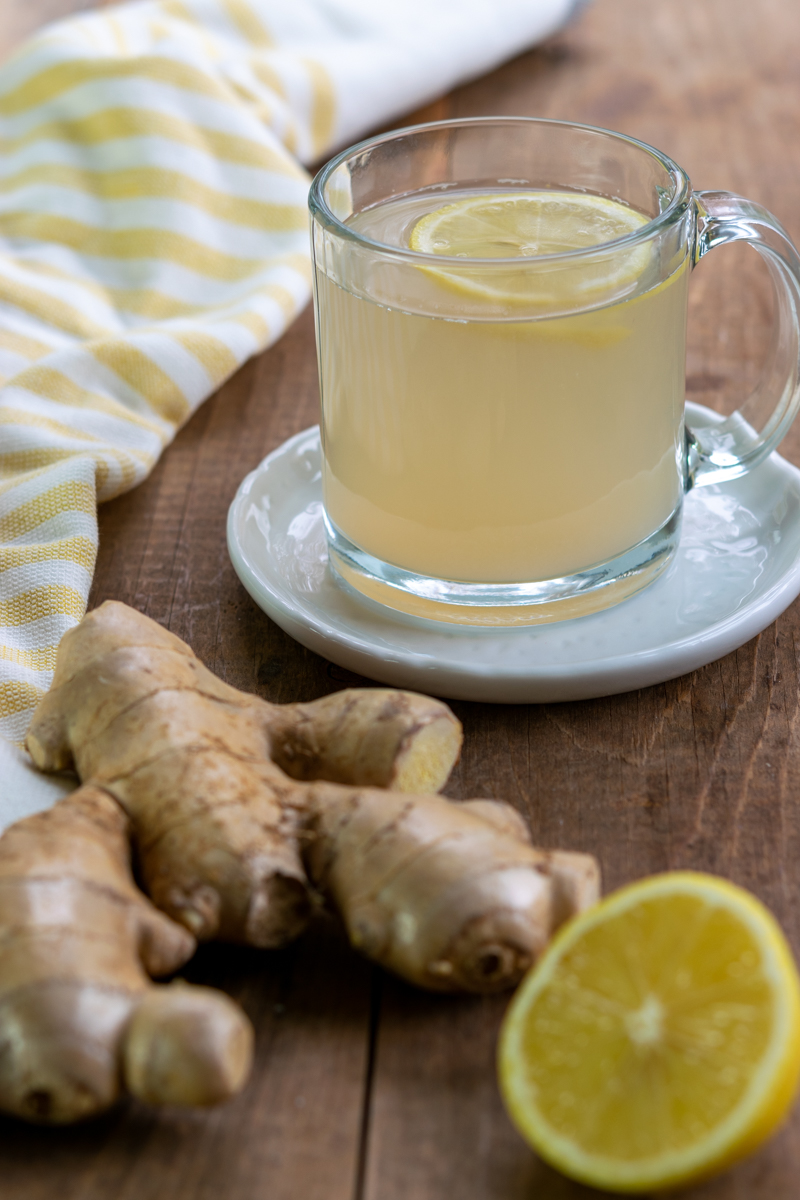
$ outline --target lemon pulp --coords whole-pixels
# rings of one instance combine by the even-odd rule
[[[800,1069],[800,986],[791,954],[775,921],[757,900],[741,889],[711,876],[676,873],[654,877],[620,891],[568,926],[523,983],[508,1012],[501,1036],[499,1070],[504,1099],[519,1129],[543,1157],[570,1176],[604,1189],[638,1192],[685,1183],[724,1168],[757,1146],[782,1120],[794,1094]]]
[[[569,252],[616,240],[635,232],[648,222],[644,215],[619,202],[595,194],[543,190],[534,192],[480,193],[460,199],[425,215],[415,224],[410,237],[410,248],[423,253],[476,258],[531,257]]]
[[[604,247],[637,232],[649,221],[646,216],[617,201],[589,193],[541,190],[503,193],[475,193],[423,215],[412,228],[408,242],[411,250],[435,256],[470,259],[536,258]],[[502,300],[546,304],[569,298],[581,303],[591,299],[592,295],[635,285],[647,268],[650,252],[646,244],[637,244],[607,250],[599,259],[585,258],[553,271],[546,263],[533,266],[531,270],[463,271],[454,265],[436,272],[442,282],[474,294],[493,295]]]

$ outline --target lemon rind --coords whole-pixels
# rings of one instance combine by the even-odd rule
[[[671,872],[628,885],[564,927],[515,995],[502,1029],[499,1050],[501,1088],[514,1124],[544,1159],[568,1176],[602,1189],[632,1192],[662,1189],[702,1179],[733,1164],[760,1145],[780,1124],[795,1093],[800,1072],[800,985],[791,952],[776,919],[757,899],[724,879],[693,872]],[[771,1040],[740,1102],[710,1135],[683,1151],[671,1151],[632,1163],[589,1153],[558,1132],[539,1114],[527,1093],[514,1082],[522,1076],[514,1067],[522,1058],[520,1041],[525,1023],[513,1016],[545,988],[562,956],[588,930],[652,897],[688,892],[732,910],[750,927],[762,952],[762,973],[772,987],[775,1006]]]
[[[631,217],[628,227],[619,233],[616,237],[603,242],[575,248],[580,251],[598,249],[637,232],[648,223],[647,217],[626,205],[594,193],[574,192],[541,189],[500,193],[480,193],[462,198],[423,215],[415,224],[409,239],[410,248],[416,252],[437,255],[437,251],[431,247],[429,238],[420,239],[420,233],[427,234],[441,224],[444,216],[455,212],[464,213],[479,208],[487,203],[508,200],[527,200],[531,198],[552,200],[591,201],[589,206],[576,203],[575,207],[590,207],[612,211],[616,215],[622,212]],[[419,245],[420,240],[424,240],[427,244]]]
[[[617,214],[621,209],[632,218],[630,226],[619,233],[619,238],[575,248],[585,254],[626,254],[626,263],[599,279],[588,279],[583,284],[572,279],[568,290],[571,300],[578,305],[590,306],[613,293],[617,303],[631,294],[644,274],[651,254],[648,244],[616,249],[613,243],[639,231],[647,222],[647,217],[617,202],[595,194],[555,191],[521,192],[484,193],[453,202],[422,216],[412,230],[409,242],[410,249],[434,258],[445,257],[431,247],[432,232],[440,225],[445,214],[468,211],[490,201],[536,196],[560,199],[591,198],[592,204]],[[557,287],[548,290],[546,284],[535,287],[529,292],[509,290],[473,279],[456,268],[425,266],[423,270],[448,290],[496,305],[547,309],[564,303],[564,290]],[[517,274],[527,259],[510,256],[504,260],[465,256],[463,272],[478,270],[482,275],[498,268],[499,261],[507,262],[509,269]],[[546,260],[550,255],[530,256],[532,260]]]

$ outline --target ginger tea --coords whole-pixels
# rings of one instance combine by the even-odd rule
[[[329,521],[355,545],[384,562],[421,575],[466,582],[520,582],[561,578],[624,553],[666,522],[680,506],[687,258],[669,265],[652,261],[652,247],[639,244],[596,266],[585,263],[528,277],[520,262],[485,273],[453,261],[568,253],[632,234],[649,219],[616,201],[583,193],[465,191],[408,195],[357,213],[349,222],[362,237],[428,254],[411,267],[352,265],[345,279],[328,265],[317,263],[318,329],[322,399],[324,502]]]

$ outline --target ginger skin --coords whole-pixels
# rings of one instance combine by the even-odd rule
[[[545,947],[552,933],[568,917],[599,899],[600,873],[592,856],[533,850],[525,823],[509,805],[491,801],[469,801],[456,804],[438,796],[412,796],[374,791],[347,791],[317,785],[312,802],[314,836],[309,842],[307,860],[310,876],[340,913],[353,946],[410,982],[436,991],[488,993],[503,990],[517,982]]]
[[[319,892],[341,913],[352,942],[370,957],[418,985],[436,990],[490,992],[515,985],[560,922],[598,898],[599,872],[592,856],[534,850],[523,823],[509,806],[489,801],[452,802],[432,793],[443,786],[460,751],[461,727],[445,705],[421,696],[386,690],[345,691],[308,704],[276,706],[235,690],[213,676],[183,643],[140,613],[108,601],[62,639],[52,688],[36,710],[28,738],[29,753],[43,771],[74,766],[83,781],[115,798],[131,821],[143,883],[153,902],[201,940],[214,937],[268,947],[280,945],[301,932]]]
[[[49,810],[16,823],[0,839],[0,1110],[34,1122],[60,1124],[82,1119],[106,1110],[124,1090],[155,1103],[213,1104],[241,1089],[249,1071],[253,1033],[245,1015],[226,996],[206,988],[152,984],[149,975],[165,975],[178,969],[194,952],[195,941],[187,931],[156,910],[137,889],[130,874],[128,820],[109,795],[84,786]],[[187,1009],[193,1013],[193,1024],[184,1020]]]
[[[378,786],[442,787],[460,750],[460,726],[445,705],[422,696],[387,691],[343,692],[312,704],[276,706],[226,685],[201,664],[186,644],[149,619],[119,603],[107,601],[62,638],[53,685],[36,710],[26,743],[38,768],[52,771],[74,766],[81,779],[105,790],[120,803],[132,822],[143,882],[154,903],[202,940],[220,938],[266,948],[280,946],[302,932],[312,912],[312,900],[299,851],[305,792],[292,779],[328,778],[345,783],[362,782]]]

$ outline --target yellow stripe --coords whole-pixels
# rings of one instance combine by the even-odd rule
[[[21,476],[34,476],[55,463],[79,456],[91,457],[94,464],[97,490],[98,494],[104,492],[110,473],[110,468],[107,459],[112,459],[118,462],[122,478],[119,487],[115,490],[114,495],[120,494],[134,485],[138,476],[128,457],[117,451],[108,449],[102,452],[105,457],[91,453],[87,450],[78,452],[74,449],[59,449],[50,447],[7,453],[0,453],[0,480],[11,480],[12,486],[14,482],[22,482]]]
[[[93,443],[104,447],[104,440],[74,427],[34,413],[4,405],[0,412],[0,424],[43,429],[60,437],[67,437],[74,441]],[[73,447],[73,452],[80,452],[81,447]]]
[[[240,365],[238,359],[224,342],[208,333],[198,332],[175,333],[171,334],[185,349],[195,356],[204,368],[216,387],[231,375]]]
[[[74,448],[54,448],[50,447],[5,453],[0,453],[0,477],[7,477],[18,472],[26,472],[55,463],[74,456],[76,452]]]
[[[45,692],[44,688],[38,689],[29,683],[16,680],[0,684],[0,719],[10,717],[27,709],[35,707]]]
[[[108,23],[112,31],[119,53],[124,55],[128,52],[128,48],[122,24],[119,20],[112,12],[107,15]]]
[[[232,22],[249,42],[262,49],[269,48],[274,44],[272,39],[256,14],[244,0],[223,0],[223,7]]]
[[[82,57],[50,66],[25,80],[18,88],[0,98],[0,116],[12,117],[50,102],[66,91],[89,82],[140,77],[156,82],[173,86],[227,102],[228,98],[225,88],[218,83],[213,76],[184,62],[155,55],[143,55],[130,58]]]
[[[62,245],[86,255],[129,260],[152,258],[183,265],[209,277],[226,281],[237,281],[248,278],[263,268],[265,260],[236,257],[210,248],[194,239],[170,230],[147,228],[132,228],[113,230],[99,228],[69,218],[35,213],[17,212],[5,214],[0,227],[6,236],[30,238]]]
[[[108,108],[81,119],[45,122],[15,138],[0,138],[0,153],[11,154],[16,150],[44,139],[51,139],[83,145],[94,145],[123,138],[158,136],[190,146],[217,159],[261,168],[308,181],[308,174],[287,156],[260,143],[238,135],[211,130],[186,120],[152,110],[127,107],[123,108]]]
[[[157,42],[170,36],[170,30],[169,26],[166,22],[159,20],[154,20],[150,22],[150,37],[152,42]]]
[[[50,646],[43,647],[30,651],[26,651],[12,647],[0,645],[0,659],[37,671],[55,670],[58,648],[58,644]]]
[[[220,319],[241,321],[240,312],[228,313],[228,305],[217,302],[209,304],[190,304],[153,289],[116,289],[108,289],[119,311],[132,313],[155,320],[160,320],[209,314]],[[279,304],[287,320],[291,320],[299,310],[296,298],[282,285],[270,284],[257,287],[248,293],[246,300],[262,295],[270,297]]]
[[[227,319],[227,307],[237,301],[223,302],[216,300],[205,304],[182,301],[156,289],[146,288],[100,287],[81,279],[80,285],[97,293],[107,302],[113,300],[115,308],[120,311],[126,311],[157,320],[179,317],[218,313]],[[285,286],[278,284],[265,284],[253,287],[251,291],[245,294],[246,299],[260,295],[269,295],[279,303],[287,318],[291,319],[298,311],[298,301]],[[296,271],[306,282],[310,284],[310,263],[306,256],[298,254],[289,254],[273,260]],[[50,265],[37,264],[37,268],[45,274],[68,280],[75,279],[68,273]]]
[[[218,300],[204,304],[186,302],[154,289],[102,287],[82,277],[78,278],[62,269],[47,263],[30,264],[31,269],[41,274],[69,282],[93,293],[120,312],[129,312],[158,321],[174,318],[213,314],[228,318],[225,303]],[[139,420],[142,425],[161,434],[160,428],[109,398],[87,391],[86,395],[96,398],[96,407],[134,421]],[[287,290],[279,285],[273,285],[287,316],[293,316],[298,306]],[[308,262],[302,255],[288,255],[281,261],[308,276]],[[35,346],[41,347],[41,356],[59,349],[20,336],[22,342],[29,341],[31,352]],[[14,375],[14,382],[26,386],[29,368],[25,367],[22,374]],[[268,287],[253,289],[248,295],[267,294]],[[9,334],[8,349],[15,349],[14,342],[17,335]],[[0,349],[4,343],[4,333],[0,329]],[[25,353],[21,343],[19,353]]]
[[[53,351],[54,347],[31,337],[7,330],[0,329],[0,348],[16,353],[31,360],[42,358]]]
[[[67,511],[80,512],[94,517],[96,509],[96,500],[94,488],[79,480],[67,480],[22,503],[11,512],[0,517],[0,537],[5,541],[12,541],[24,536],[45,522]]]
[[[109,290],[119,311],[138,315],[156,321],[161,321],[181,317],[188,317],[206,313],[219,309],[219,304],[192,304],[178,300],[154,289],[134,289],[117,288]]]
[[[50,562],[54,560],[74,562],[85,569],[89,575],[93,574],[97,550],[96,544],[85,537],[77,536],[51,542],[0,548],[0,572],[38,562]]]
[[[51,468],[50,466],[45,466],[18,475],[13,478],[4,481],[0,480],[0,496],[8,497],[10,493],[13,493],[21,484],[33,481],[47,475]]]
[[[34,588],[7,599],[0,599],[0,625],[17,627],[54,615],[71,616],[80,620],[85,611],[86,599],[76,590],[66,585],[51,584],[42,587]]]
[[[315,153],[320,153],[330,145],[333,136],[336,112],[336,93],[331,77],[322,65],[311,59],[302,59],[303,63],[307,70],[312,84],[313,96],[311,123],[312,142]]]
[[[173,16],[190,24],[202,42],[205,52],[213,63],[221,57],[218,43],[205,26],[182,0],[166,0],[161,6],[161,11],[167,16]]]
[[[288,320],[292,319],[298,310],[297,299],[287,288],[280,284],[264,284],[253,291],[254,296],[263,295],[269,297],[278,304]],[[302,273],[307,276],[310,272],[310,264],[304,263],[306,270]]]
[[[80,454],[85,452],[95,456],[95,447],[99,448],[100,453],[111,453],[122,463],[124,476],[129,480],[129,485],[133,484],[138,474],[134,465],[130,460],[136,460],[148,471],[154,464],[155,456],[143,450],[128,447],[123,451],[112,450],[103,439],[47,417],[21,410],[3,408],[0,412],[0,425],[6,424],[18,428],[40,429],[60,437],[69,438],[78,443],[71,448],[72,453]]]
[[[296,120],[292,118],[287,125],[282,134],[282,142],[291,155],[296,157],[298,150],[298,133]]]
[[[41,366],[27,368],[15,378],[15,385],[56,403],[102,412],[121,420],[138,426],[156,435],[163,441],[164,431],[157,423],[130,409],[123,402],[81,387],[61,372],[53,368]],[[136,451],[137,455],[147,460],[152,461],[145,451]],[[72,425],[69,429],[74,437],[77,431]]]
[[[0,275],[0,301],[37,317],[41,320],[78,338],[87,339],[108,336],[113,330],[100,324],[71,305],[49,294],[33,287]]]
[[[40,261],[27,261],[24,265],[29,273],[68,282],[71,288],[89,293],[99,299],[111,309],[113,307],[110,300],[108,289],[82,274],[75,271],[69,271],[48,262]]]
[[[147,399],[151,406],[158,415],[177,426],[190,415],[190,405],[176,384],[158,365],[137,347],[120,341],[110,341],[93,345],[89,349],[96,359],[111,370]]]
[[[225,221],[257,229],[281,232],[294,232],[306,229],[308,221],[305,204],[281,204],[264,202],[230,195],[207,186],[179,172],[158,168],[135,168],[116,171],[89,171],[61,164],[40,164],[26,169],[0,182],[0,193],[7,193],[32,184],[42,183],[73,189],[108,200],[117,200],[151,198],[169,199],[188,204]]]
[[[195,316],[199,313],[218,312],[227,319],[226,305],[216,300],[209,304],[191,304],[150,288],[105,288],[82,277],[78,278],[49,263],[27,264],[39,274],[75,283],[108,302],[113,299],[116,307],[141,314],[145,317],[160,318]],[[48,294],[12,281],[4,281],[0,275],[0,299],[12,303],[14,298],[29,301],[16,306],[58,326],[57,316],[64,318],[65,326],[67,317],[75,311],[69,306],[64,306],[68,312],[62,313],[55,308],[63,303]],[[280,283],[266,283],[254,288],[247,296],[268,295],[278,303],[289,320],[297,313],[297,299]],[[276,257],[273,261],[296,271],[307,283],[311,283],[311,267],[305,254],[294,253]],[[112,335],[115,331],[90,323],[86,338],[101,338]],[[46,347],[42,341],[41,345],[48,353],[56,347]]]
[[[302,253],[292,253],[281,257],[280,260],[281,265],[290,266],[310,285],[311,283],[311,266],[310,255]],[[293,299],[292,303],[296,307],[297,302]]]
[[[282,79],[276,70],[269,64],[258,59],[254,59],[251,64],[252,69],[254,74],[264,85],[282,99],[286,99],[286,89]]]
[[[229,84],[236,96],[240,97],[244,104],[257,118],[266,127],[271,128],[274,122],[275,116],[274,98],[267,99],[264,95],[254,91],[251,85],[232,79]],[[293,153],[296,140],[295,120],[290,117],[289,123],[281,135],[281,139],[285,147]]]
[[[271,338],[271,331],[268,323],[262,316],[255,312],[243,312],[232,315],[229,319],[247,329],[255,338],[260,349],[266,348]]]
[[[105,408],[104,398],[79,386],[61,372],[53,368],[40,366],[27,369],[19,375],[19,386],[44,398],[60,403],[72,406]],[[83,431],[71,426],[72,435],[78,434],[83,435]]]
[[[179,300],[155,289],[102,287],[83,278],[78,279],[64,270],[49,264],[37,263],[34,268],[44,275],[68,281],[96,295],[109,304],[113,301],[113,307],[120,312],[128,312],[156,320],[198,315],[216,311],[220,306],[218,301],[205,304],[193,304]],[[0,331],[0,347],[3,343],[3,335]],[[47,352],[53,351],[54,347],[45,347]]]

